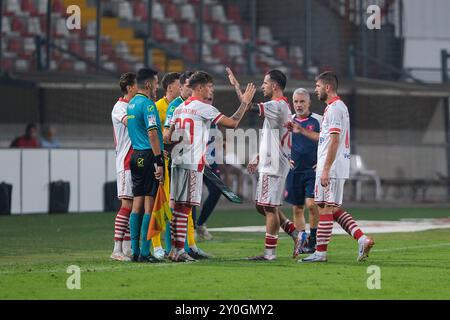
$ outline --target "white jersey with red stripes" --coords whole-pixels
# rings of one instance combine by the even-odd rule
[[[120,172],[126,170],[130,170],[129,166],[131,157],[132,150],[131,143],[128,133],[126,123],[128,101],[124,98],[120,98],[114,106],[111,114],[114,133],[114,137],[116,156],[116,172]]]
[[[318,148],[318,159],[316,171],[316,176],[320,177],[323,170],[331,140],[331,134],[339,134],[339,143],[335,160],[332,165],[330,171],[330,178],[347,179],[349,178],[350,165],[350,122],[349,113],[347,107],[338,96],[328,103],[324,113],[320,132]]]
[[[194,97],[190,97],[176,108],[171,123],[175,125],[175,130],[172,136],[172,140],[178,141],[179,137],[183,137],[183,141],[174,147],[172,151],[172,166],[197,171],[202,173],[206,162],[206,149],[209,137],[211,124],[216,124],[224,116],[215,107],[202,101],[198,98]]]
[[[278,99],[269,101],[264,103],[259,103],[260,116],[265,118],[260,138],[259,157],[259,162],[258,171],[265,174],[286,177],[290,169],[291,142],[291,134],[285,126],[292,118],[292,113],[287,98],[283,97]]]

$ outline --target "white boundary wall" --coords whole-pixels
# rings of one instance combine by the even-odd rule
[[[47,213],[49,208],[49,183],[55,181],[62,180],[70,182],[70,195],[69,212],[78,212],[103,211],[104,205],[104,182],[116,181],[115,164],[115,150],[101,149],[0,149],[0,183],[5,182],[13,185],[11,210],[12,214]]]

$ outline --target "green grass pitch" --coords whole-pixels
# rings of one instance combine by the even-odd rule
[[[301,265],[291,258],[293,243],[285,234],[281,234],[278,253],[279,259],[273,262],[253,262],[244,260],[249,256],[260,254],[263,248],[263,234],[214,232],[214,241],[198,243],[201,248],[214,255],[214,259],[188,264],[165,263],[156,265],[114,262],[109,260],[112,244],[114,213],[91,213],[85,214],[15,216],[0,217],[0,299],[271,299],[450,299],[450,229],[412,233],[374,234],[376,245],[366,263],[356,263],[357,243],[348,236],[333,236],[329,251],[329,262],[325,264],[313,264]],[[357,219],[394,220],[402,218],[413,218],[450,217],[448,209],[355,209],[351,211]],[[216,227],[265,224],[263,219],[254,210],[232,210],[214,212],[207,226]],[[81,269],[81,290],[70,290],[66,289],[66,280],[70,275],[66,272],[69,265],[78,265]],[[381,290],[371,290],[367,289],[367,268],[371,265],[379,266],[381,271]]]

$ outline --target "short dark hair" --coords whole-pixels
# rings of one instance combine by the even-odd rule
[[[183,85],[186,81],[187,80],[191,77],[194,72],[189,70],[188,70],[184,72],[180,75],[180,84],[182,84]]]
[[[316,77],[316,81],[321,81],[326,85],[330,85],[333,90],[336,91],[337,91],[338,87],[338,80],[337,75],[333,72],[331,71],[327,71],[320,74]]]
[[[121,90],[123,94],[128,94],[127,87],[128,86],[132,86],[135,84],[136,80],[136,74],[131,72],[129,72],[122,74],[120,77],[119,83]]]
[[[287,81],[287,77],[286,76],[282,71],[274,69],[275,70],[271,70],[268,72],[267,73],[272,81],[276,82],[281,88],[283,90],[285,89]]]
[[[138,70],[137,75],[137,82],[139,87],[141,88],[146,84],[144,83],[150,79],[153,79],[158,73],[156,70],[149,68],[142,68]]]
[[[197,71],[193,73],[189,79],[189,87],[193,89],[197,86],[200,85],[205,85],[209,83],[213,83],[213,79],[211,75],[210,76],[207,72],[201,71]]]
[[[27,124],[25,132],[28,133],[32,130],[30,129],[37,129],[37,127],[35,123],[30,123],[28,124]]]
[[[166,92],[168,88],[168,86],[175,82],[176,80],[180,79],[180,73],[176,72],[171,72],[166,74],[165,74],[161,81],[161,82],[164,92]]]

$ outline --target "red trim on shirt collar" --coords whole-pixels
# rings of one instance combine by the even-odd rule
[[[337,96],[334,98],[328,103],[326,104],[330,105],[335,102],[339,100],[340,100],[342,99],[338,96]]]
[[[185,104],[186,106],[190,103],[196,100],[198,101],[202,101],[200,98],[191,96],[192,97],[189,97],[186,101],[185,99]]]
[[[289,104],[287,97],[282,96],[282,97],[275,99],[272,100],[278,102],[282,100],[283,100],[287,103]]]
[[[121,102],[129,103],[129,100],[125,99],[127,98],[120,97],[119,100]]]

